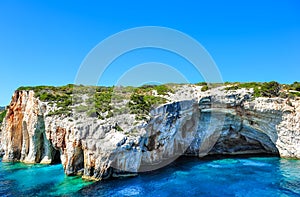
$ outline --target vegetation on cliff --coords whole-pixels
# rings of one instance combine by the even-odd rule
[[[256,82],[244,83],[236,83],[231,86],[225,88],[225,90],[235,90],[243,88],[249,89],[252,88],[254,92],[253,95],[255,97],[278,97],[280,94],[281,86],[278,82],[272,81],[270,82],[260,83]]]
[[[0,113],[0,125],[2,123],[6,115],[7,111],[5,110],[1,112]]]
[[[157,97],[150,95],[136,94],[132,94],[130,98],[130,103],[129,101],[128,105],[130,109],[130,113],[135,114],[137,114],[136,119],[147,119],[147,115],[149,114],[151,108],[154,107],[155,107],[161,104],[166,103],[166,99],[165,99],[161,97]]]
[[[293,82],[295,83],[289,85],[285,84],[279,84],[278,82],[272,81],[271,82],[267,82],[261,83],[257,82],[243,83],[224,83],[231,86],[226,87],[225,90],[235,90],[243,88],[250,89],[252,88],[254,92],[253,95],[254,98],[261,97],[273,97],[290,98],[299,97],[300,95],[300,83],[298,82]]]
[[[89,117],[96,117],[100,119],[110,118],[114,115],[131,113],[136,115],[137,120],[147,119],[151,108],[168,102],[168,95],[176,93],[176,88],[185,84],[146,85],[139,87],[134,87],[130,86],[126,87],[121,87],[88,86],[68,84],[60,87],[47,86],[21,87],[17,90],[33,90],[35,94],[40,100],[48,103],[53,109],[47,114],[48,116],[57,115],[71,116],[74,109],[76,113],[84,113]],[[257,82],[243,83],[234,82],[236,83],[210,83],[202,82],[194,84],[194,86],[201,86],[201,91],[207,91],[219,87],[224,87],[226,91],[239,89],[243,88],[248,89],[253,89],[253,98],[262,97],[272,97],[291,98],[300,97],[300,83],[298,82],[288,85],[279,83],[274,81],[261,83]]]
[[[83,113],[85,112],[88,117],[96,117],[100,119],[108,118],[113,116],[113,114],[131,113],[137,115],[135,119],[145,119],[151,108],[167,102],[167,100],[161,96],[175,91],[169,85],[146,85],[139,87],[114,87],[92,86],[81,86],[69,84],[69,85],[59,87],[47,86],[25,87],[21,87],[17,90],[33,90],[36,96],[42,101],[47,102],[51,106],[55,105],[55,109],[49,112],[47,116],[58,115],[62,115],[71,116],[73,108],[78,113]],[[124,100],[126,104],[124,106]]]

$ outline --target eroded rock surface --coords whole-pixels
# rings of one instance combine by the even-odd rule
[[[71,117],[57,116],[47,116],[49,105],[34,97],[34,91],[15,91],[2,128],[1,145],[5,153],[2,161],[21,161],[27,163],[47,163],[62,162],[66,175],[81,175],[85,178],[99,180],[111,177],[132,176],[141,171],[153,170],[168,164],[182,154],[201,157],[208,155],[221,154],[225,155],[263,153],[279,155],[283,157],[300,159],[300,101],[277,98],[261,98],[251,99],[251,91],[241,90],[233,91],[224,91],[220,90],[200,93],[195,94],[194,98],[190,100],[178,101],[164,105],[152,110],[148,121],[142,121],[135,125],[133,114],[123,114],[103,120],[92,118],[75,119]]]

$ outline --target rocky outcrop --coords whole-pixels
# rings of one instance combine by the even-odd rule
[[[255,154],[262,153],[278,155],[284,157],[300,159],[300,101],[277,98],[251,98],[252,93],[243,89],[235,91],[225,91],[221,90],[202,93],[192,100],[178,101],[164,105],[152,110],[148,122],[142,121],[135,125],[133,122],[134,116],[130,114],[125,114],[103,120],[92,118],[76,118],[60,116],[47,116],[49,105],[34,97],[34,91],[16,91],[9,106],[8,110],[2,129],[1,143],[5,153],[2,161],[20,161],[28,163],[46,163],[61,162],[67,175],[81,175],[85,178],[99,180],[111,177],[132,176],[142,171],[153,170],[166,165],[181,155],[202,156],[220,154],[224,155],[243,154]]]
[[[2,139],[1,143],[3,147],[5,154],[3,158],[4,161],[21,161],[27,163],[51,163],[56,151],[54,149],[48,138],[46,137],[45,132],[45,128],[44,115],[46,106],[41,104],[38,99],[34,98],[34,91],[16,91],[12,98],[11,104],[9,105],[6,117],[3,126]]]

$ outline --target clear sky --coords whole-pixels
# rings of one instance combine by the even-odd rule
[[[14,90],[20,86],[31,85],[61,85],[73,83],[80,65],[87,53],[101,41],[111,35],[126,29],[141,26],[162,26],[176,29],[189,35],[202,44],[214,59],[220,71],[224,81],[268,81],[275,80],[285,84],[300,80],[300,3],[296,0],[259,0],[231,1],[200,0],[170,1],[155,0],[147,1],[89,1],[63,0],[28,1],[2,0],[0,4],[0,106],[8,104]],[[134,58],[143,56],[143,61],[160,61],[160,57],[166,57],[170,54],[161,55],[151,51],[139,52],[143,55],[130,55],[126,58],[126,62],[135,61]],[[192,83],[203,80],[190,73]],[[104,85],[113,85],[114,80],[105,82]],[[113,78],[113,74],[107,74]]]

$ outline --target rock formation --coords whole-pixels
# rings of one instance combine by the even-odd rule
[[[255,154],[262,153],[278,155],[289,158],[300,158],[300,101],[296,99],[289,100],[281,98],[252,98],[252,92],[245,89],[230,91],[225,91],[219,88],[213,91],[203,92],[199,91],[188,100],[176,100],[151,110],[149,120],[134,123],[134,114],[124,114],[102,120],[94,118],[78,118],[63,116],[47,116],[51,107],[34,96],[34,91],[28,90],[16,91],[12,97],[2,129],[1,145],[5,153],[2,161],[21,161],[27,163],[50,163],[61,162],[67,175],[80,175],[88,179],[99,180],[111,177],[132,176],[139,172],[156,169],[165,165],[182,155],[187,155],[201,157],[218,154],[226,155],[243,154]],[[173,95],[172,98],[179,98]]]

